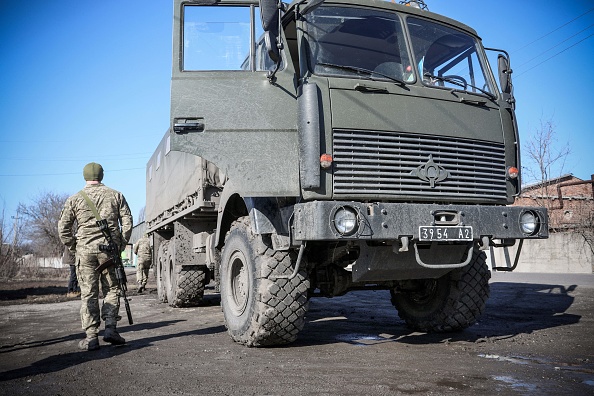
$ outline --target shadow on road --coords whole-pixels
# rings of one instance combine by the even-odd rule
[[[21,289],[9,290],[0,290],[0,301],[7,301],[23,299],[33,296],[58,295],[62,295],[66,294],[67,290],[67,286],[44,286],[40,287],[30,287]]]
[[[476,324],[461,332],[432,334],[416,332],[408,329],[403,320],[399,319],[396,309],[391,305],[389,291],[365,291],[355,292],[332,299],[322,298],[312,299],[305,327],[296,343],[290,346],[302,346],[328,344],[339,342],[348,342],[360,345],[367,345],[385,342],[395,342],[413,344],[429,344],[443,342],[486,342],[490,340],[508,338],[523,334],[529,334],[537,330],[569,325],[579,322],[581,316],[567,313],[574,301],[574,297],[570,293],[576,290],[577,286],[567,287],[560,285],[513,283],[500,282],[491,284],[491,293],[484,313]]]
[[[0,381],[6,381],[41,374],[46,374],[60,371],[73,366],[90,361],[96,361],[102,359],[106,359],[150,346],[157,342],[170,339],[191,336],[198,336],[219,333],[227,330],[223,326],[216,326],[206,328],[187,331],[177,333],[165,334],[130,341],[126,344],[121,346],[114,346],[106,344],[102,344],[99,350],[86,352],[80,351],[57,355],[50,356],[34,363],[29,366],[0,373]],[[129,326],[127,330],[132,330],[155,329],[161,327],[172,326],[181,321],[179,320],[161,322]],[[29,343],[32,344],[24,347],[34,347],[43,345],[47,345],[48,342],[53,343],[77,339],[81,339],[80,333],[55,339]],[[11,347],[10,351],[15,351]]]

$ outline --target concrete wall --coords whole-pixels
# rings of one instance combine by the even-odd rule
[[[590,274],[594,272],[594,255],[583,237],[577,233],[552,233],[547,240],[526,240],[523,245],[518,265],[514,272],[564,273],[586,273]],[[500,248],[492,248],[487,254],[487,261],[491,268],[495,266],[506,266],[506,255],[512,266],[517,249],[517,245],[508,249]]]
[[[24,263],[29,265],[41,267],[46,268],[59,268],[68,267],[68,265],[63,265],[61,257],[30,257],[28,258],[24,258]]]

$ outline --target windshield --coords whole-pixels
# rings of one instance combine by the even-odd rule
[[[476,40],[467,34],[440,24],[417,18],[408,17],[407,24],[417,65],[417,70],[425,84],[483,94],[493,94],[491,85],[486,77],[485,69],[477,50],[478,46]]]
[[[414,77],[406,48],[406,44],[400,19],[396,14],[392,13],[361,8],[343,7],[319,7],[306,16],[306,31],[309,68],[316,74],[365,78],[392,81],[403,81],[410,82],[414,81]]]
[[[453,89],[475,93],[491,97],[494,91],[486,73],[486,69],[477,49],[479,45],[472,36],[444,25],[415,17],[408,17],[406,21],[414,56],[409,56],[400,17],[397,13],[362,8],[322,6],[306,15],[305,33],[309,68],[314,74],[333,76],[413,83],[418,80],[427,86]]]

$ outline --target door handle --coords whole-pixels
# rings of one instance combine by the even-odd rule
[[[362,84],[356,84],[355,88],[353,88],[357,91],[361,92],[378,93],[389,93],[389,92],[386,88],[380,87],[374,87]]]
[[[462,104],[463,103],[480,106],[485,106],[487,102],[487,100],[476,99],[472,99],[468,98],[460,97],[459,100]]]
[[[177,134],[182,134],[199,132],[203,132],[205,128],[205,123],[200,120],[183,120],[185,122],[180,122],[181,120],[174,122],[173,131]]]

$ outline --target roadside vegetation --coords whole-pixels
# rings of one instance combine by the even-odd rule
[[[67,279],[69,274],[69,268],[55,268],[61,259],[63,248],[58,235],[57,224],[62,208],[68,196],[51,192],[41,193],[28,204],[19,203],[16,216],[7,216],[3,204],[0,213],[0,280],[12,280],[21,279],[25,280],[44,279]]]

